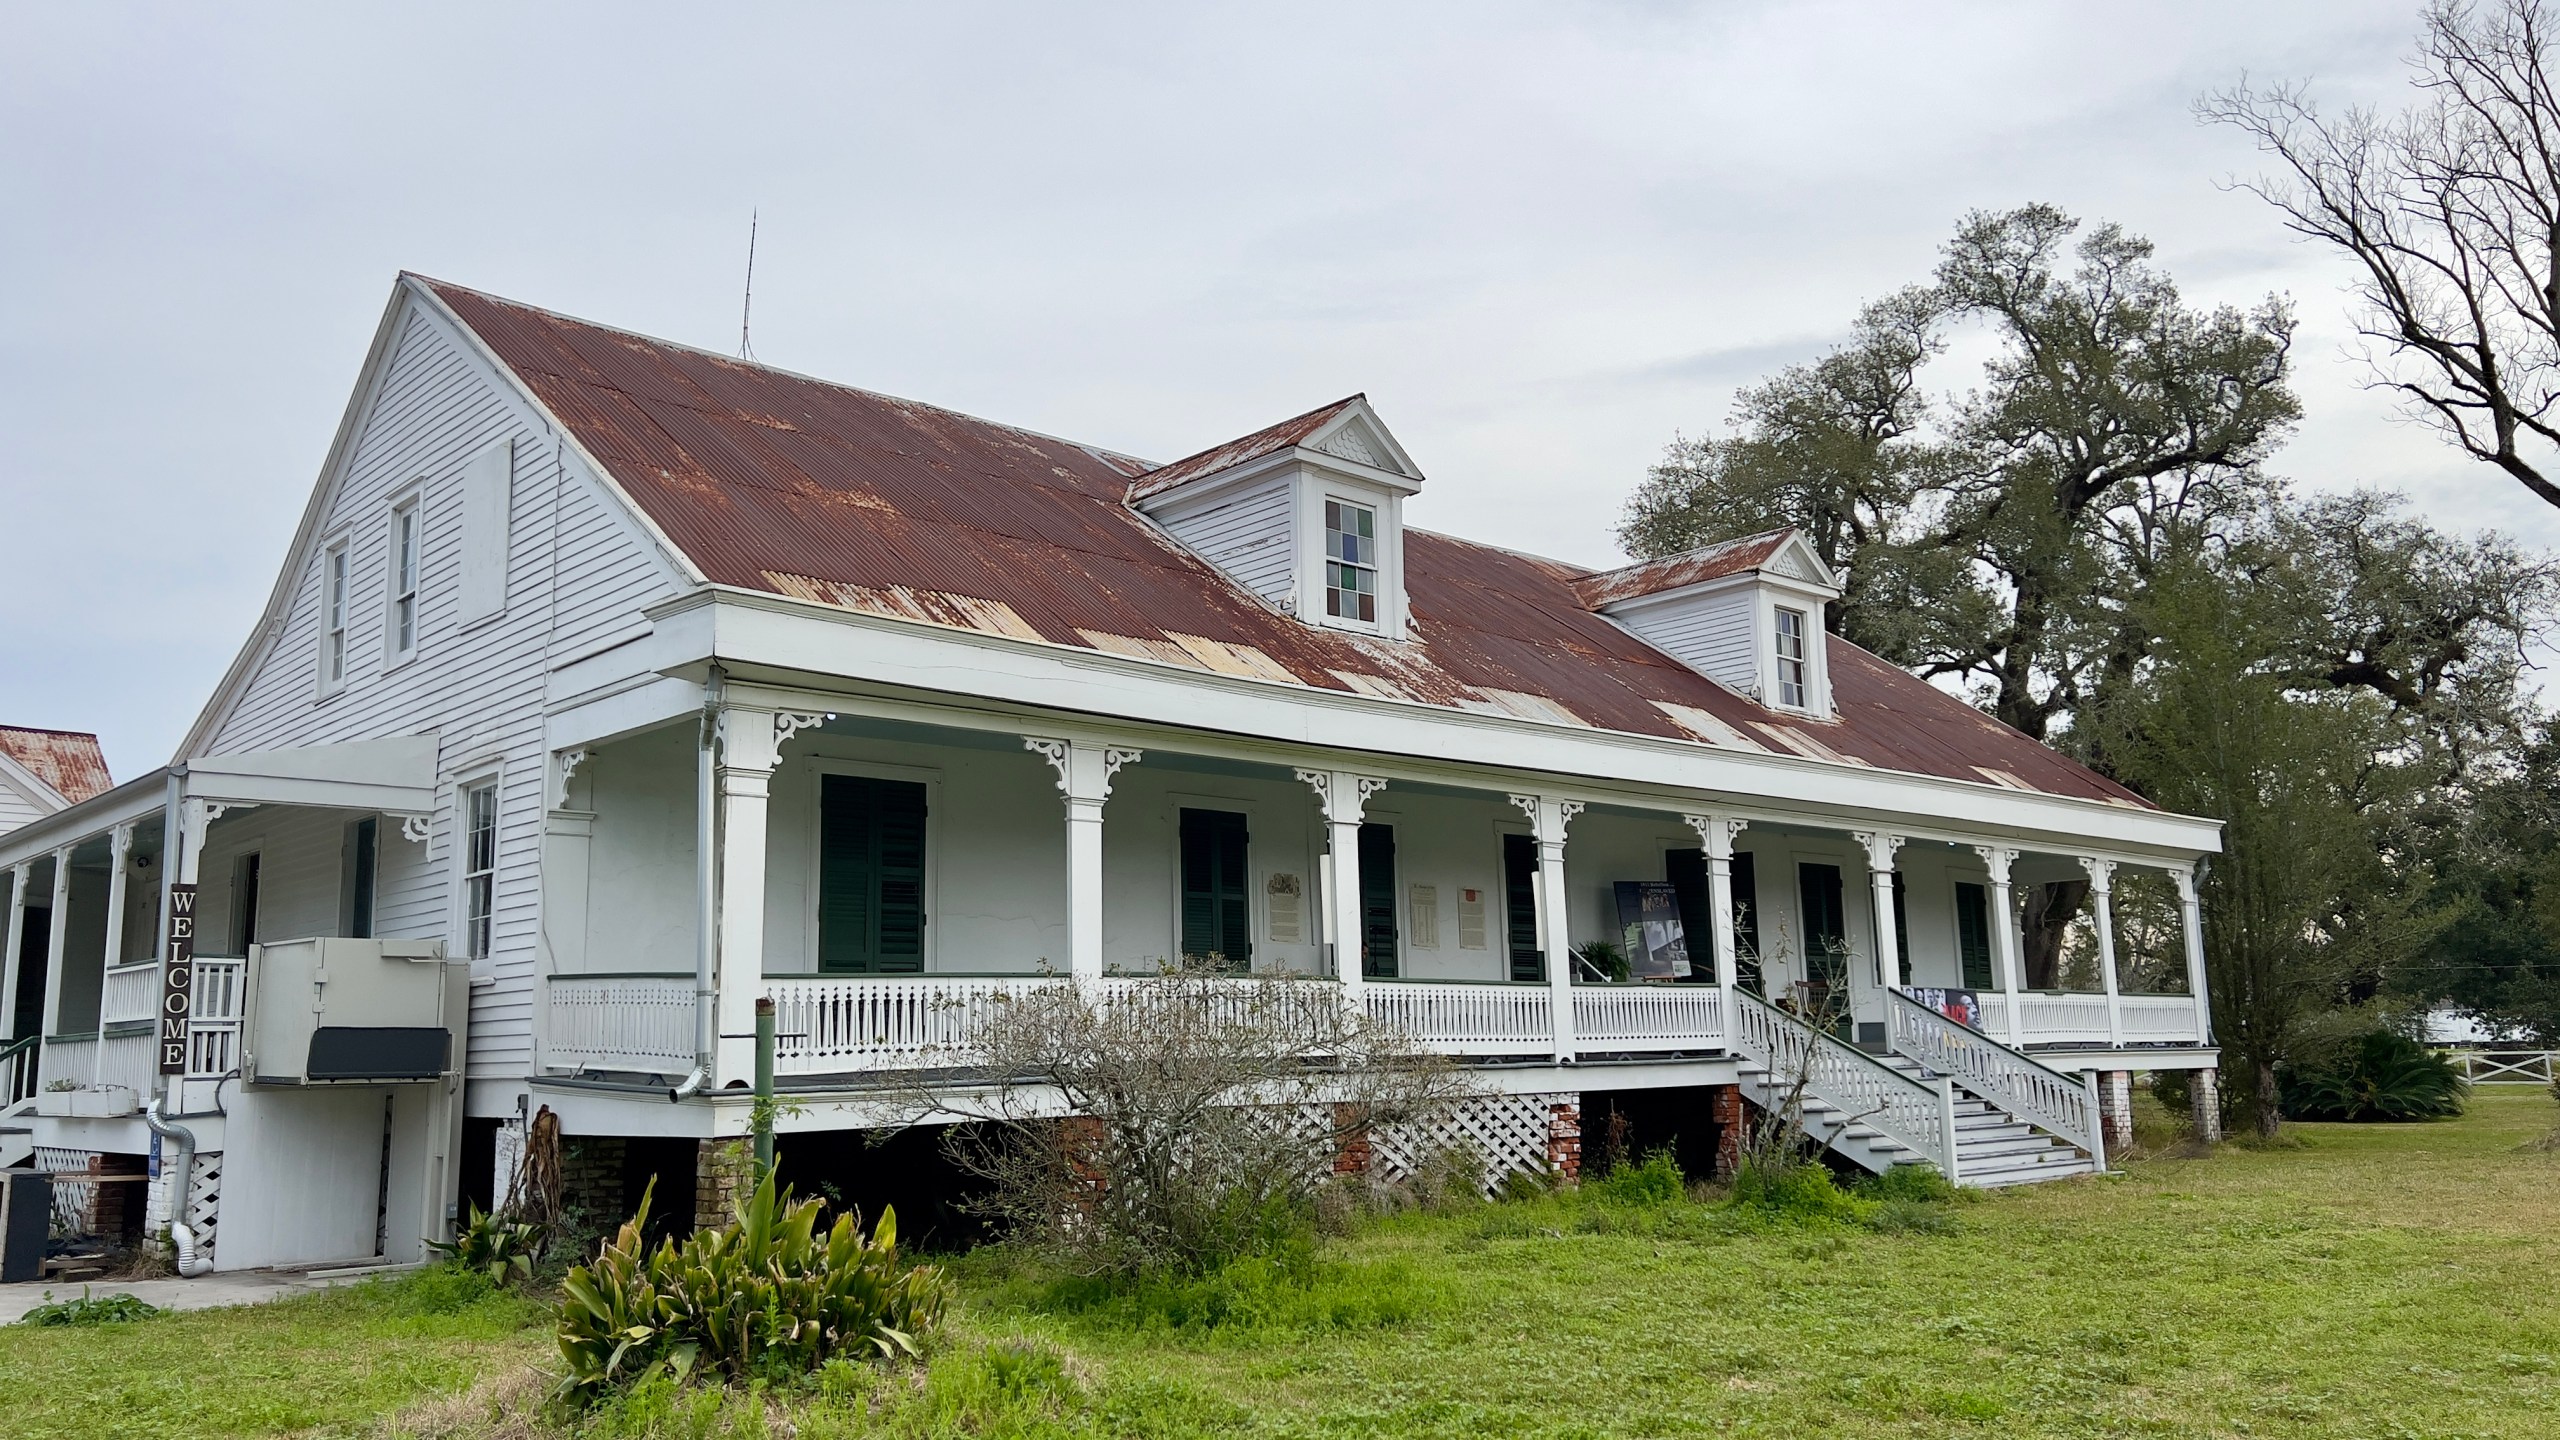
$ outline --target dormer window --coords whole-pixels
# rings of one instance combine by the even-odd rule
[[[1141,475],[1133,482],[1128,500],[1165,531],[1277,611],[1316,626],[1397,641],[1406,638],[1409,616],[1404,593],[1402,501],[1423,483],[1418,469],[1362,397],[1355,396]]]
[[[1808,689],[1806,633],[1807,619],[1805,612],[1781,606],[1775,608],[1776,669],[1778,685],[1777,703],[1784,708],[1801,709],[1806,708]]]
[[[1325,503],[1327,555],[1326,598],[1328,616],[1372,625],[1377,621],[1378,555],[1376,515],[1371,508],[1329,498]]]
[[[1583,603],[1700,674],[1768,708],[1821,720],[1834,716],[1826,639],[1821,623],[1823,607],[1841,594],[1836,578],[1800,534],[1790,529],[1772,531],[1576,579],[1573,587]]]

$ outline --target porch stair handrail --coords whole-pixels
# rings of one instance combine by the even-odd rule
[[[1829,1105],[1849,1122],[1870,1128],[1953,1177],[1956,1159],[1942,1091],[1789,1014],[1760,997],[1736,987],[1732,993],[1737,1004],[1730,1020],[1730,1037],[1736,1053],[1768,1070],[1773,1086],[1792,1085],[1799,1074],[1805,1076],[1805,1095]]]
[[[32,1099],[36,1092],[41,1049],[41,1037],[32,1035],[0,1047],[0,1112]]]
[[[2087,1152],[2100,1170],[2105,1168],[2104,1143],[2098,1098],[2087,1079],[2071,1076],[1909,997],[1898,988],[1888,992],[1888,1040],[1891,1049],[1938,1073],[1953,1077],[1960,1086],[2018,1118],[2040,1127]]]

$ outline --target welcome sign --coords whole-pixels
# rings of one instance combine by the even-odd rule
[[[184,1075],[188,1059],[188,1023],[191,1010],[192,959],[195,946],[194,921],[198,886],[192,883],[171,883],[167,951],[163,990],[158,1016],[159,1074]]]

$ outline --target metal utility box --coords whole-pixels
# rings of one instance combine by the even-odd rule
[[[446,959],[442,942],[320,937],[251,946],[242,1065],[248,1081],[266,1086],[430,1081],[458,1067],[468,1014],[469,970],[467,961]]]

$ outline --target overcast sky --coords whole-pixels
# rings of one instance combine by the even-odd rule
[[[1736,385],[1822,351],[1863,300],[1922,277],[1962,212],[2041,199],[2148,234],[2192,299],[2246,303],[2281,290],[2299,306],[2305,423],[2279,467],[2305,486],[2393,485],[2444,522],[2560,541],[2521,489],[2395,421],[2343,357],[2342,269],[2216,182],[2258,165],[2241,137],[2194,123],[2192,98],[2240,76],[2317,79],[2325,96],[2399,101],[2416,0],[2082,5],[1286,5],[588,6],[239,8],[12,5],[0,11],[0,690],[0,721],[99,731],[119,777],[162,763],[258,615],[398,269],[413,269],[569,313],[712,348],[734,349],[749,212],[761,208],[753,345],[766,362],[1167,460],[1359,389],[1427,472],[1415,523],[1596,565],[1618,557],[1610,533],[1624,498],[1673,433],[1717,426]]]

